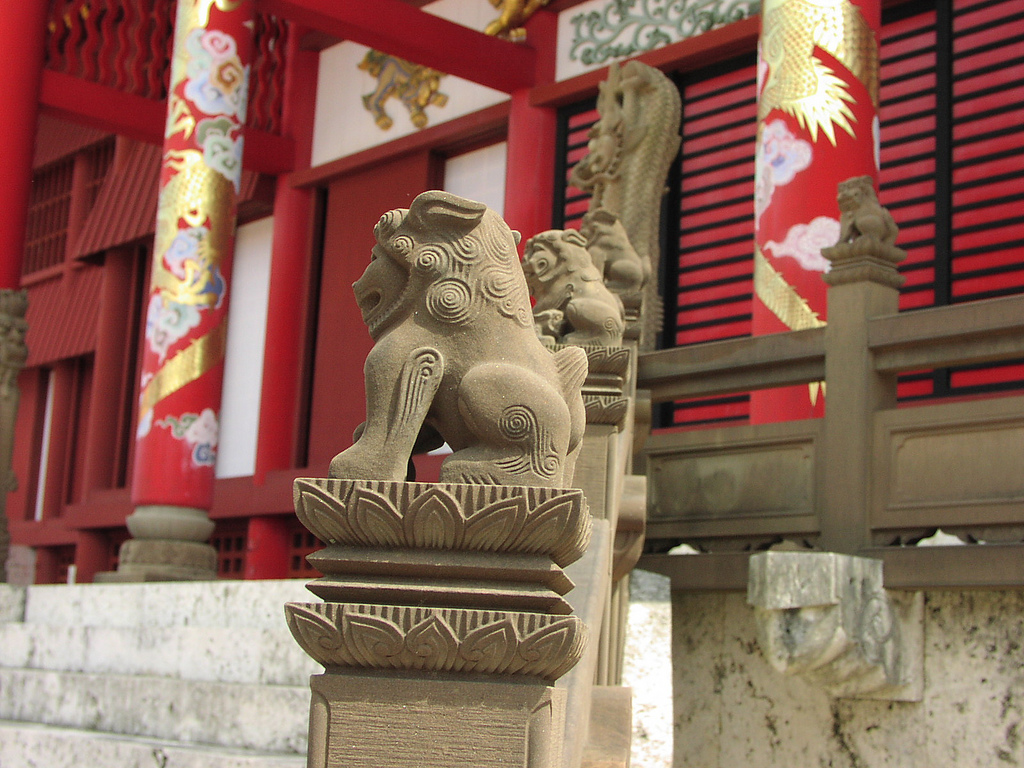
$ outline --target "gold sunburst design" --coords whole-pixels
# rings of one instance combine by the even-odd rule
[[[828,53],[841,63],[864,85],[877,109],[878,75],[877,48],[873,32],[857,7],[847,0],[766,0],[763,11],[762,58],[768,69],[767,78],[759,103],[759,120],[763,120],[775,108],[793,116],[816,142],[819,130],[836,145],[835,126],[856,138],[852,123],[856,121],[849,104],[854,101],[846,82],[813,54],[816,47]]]

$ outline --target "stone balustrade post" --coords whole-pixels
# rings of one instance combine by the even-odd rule
[[[831,270],[823,277],[828,285],[828,324],[825,336],[827,401],[825,419],[827,464],[825,469],[826,507],[822,515],[820,549],[853,554],[870,543],[871,465],[874,413],[896,406],[896,376],[876,372],[868,342],[868,320],[898,312],[899,288],[905,280],[895,269],[907,254],[895,246],[896,228],[889,213],[879,206],[869,177],[859,177],[840,184],[840,207],[843,212],[843,232],[840,243],[821,252],[831,263]],[[876,232],[875,223],[885,228]]]
[[[324,603],[287,603],[287,621],[296,640],[326,671],[311,678],[309,768],[448,768],[456,765],[480,768],[555,768],[561,764],[567,691],[551,684],[581,660],[587,629],[562,596],[574,585],[561,569],[584,555],[591,535],[591,520],[582,491],[572,489],[364,480],[298,479],[294,489],[298,519],[329,546],[309,557],[312,564],[325,575],[308,586]]]

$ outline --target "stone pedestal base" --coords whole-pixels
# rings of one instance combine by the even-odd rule
[[[422,677],[349,673],[316,675],[311,678],[312,698],[310,717],[308,768],[451,768],[456,765],[477,768],[551,768],[561,751],[561,730],[564,717],[564,692],[537,682],[469,681],[464,678]]]
[[[102,579],[106,581],[127,581],[131,582],[164,581],[213,580],[217,576],[217,552],[212,546],[200,542],[157,539],[131,539],[123,543],[119,552],[119,563],[116,577]]]

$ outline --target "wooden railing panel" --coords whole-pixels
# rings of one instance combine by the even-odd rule
[[[885,411],[875,417],[872,528],[877,542],[892,539],[891,531],[919,532],[939,527],[948,532],[984,528],[986,533],[975,538],[991,537],[998,526],[1024,523],[1024,396]]]
[[[760,539],[789,535],[812,536],[817,530],[817,515],[822,507],[821,420],[803,421],[653,435],[647,444],[648,504],[649,536],[683,538],[696,541],[715,538]]]

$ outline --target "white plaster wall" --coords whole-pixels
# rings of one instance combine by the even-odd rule
[[[248,476],[254,474],[260,408],[273,230],[273,216],[238,227],[229,296],[228,331],[216,474],[218,478]]]
[[[752,613],[742,593],[673,593],[673,649],[675,712],[675,768],[756,768],[774,766],[849,768],[973,768],[1024,765],[1024,590],[1004,591],[933,591],[925,594],[924,699],[918,703],[833,699],[797,678],[780,675],[768,666],[758,650]]]
[[[454,194],[484,203],[503,216],[505,197],[505,178],[507,154],[507,142],[501,142],[447,159],[445,164],[444,179],[444,190]]]
[[[380,129],[362,103],[362,96],[374,92],[377,79],[357,67],[369,48],[346,41],[322,51],[320,57],[312,156],[314,166],[401,138],[419,130],[410,122],[408,110],[394,97],[385,102],[385,110],[395,122],[388,130]],[[430,127],[507,100],[507,94],[452,76],[441,78],[440,91],[449,97],[444,107],[433,105],[426,107]],[[480,30],[498,14],[489,4],[478,0],[440,0],[427,6],[424,10],[465,26]]]

